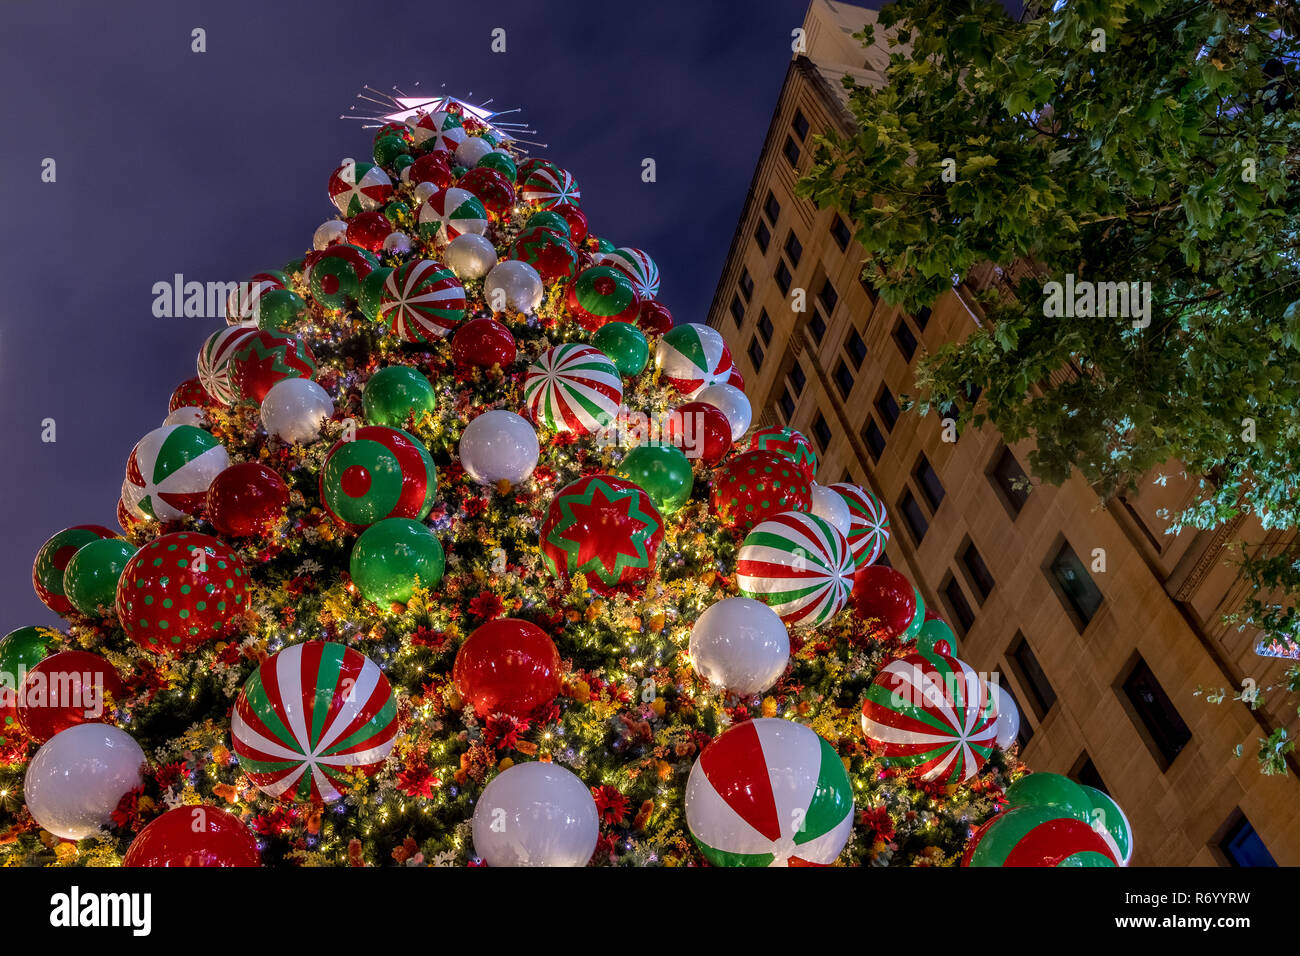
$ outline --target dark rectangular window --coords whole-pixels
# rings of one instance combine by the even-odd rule
[[[1058,587],[1058,594],[1073,612],[1080,629],[1086,627],[1102,604],[1103,597],[1083,564],[1069,543],[1064,542],[1048,568]]]
[[[937,511],[945,495],[945,490],[937,474],[924,454],[920,453],[914,471],[914,475],[920,488],[932,511]]]
[[[1029,493],[1027,476],[1010,450],[1004,446],[989,474],[989,478],[995,489],[1013,516],[1018,516],[1026,503]]]
[[[746,300],[751,299],[754,291],[754,282],[747,269],[743,268],[739,281],[739,287]]]
[[[800,363],[796,359],[790,370],[789,376],[789,380],[794,390],[796,396],[801,395],[806,383],[806,378]]]
[[[793,129],[801,141],[805,141],[809,130],[809,122],[800,110],[796,109],[792,124]]]
[[[1218,846],[1233,867],[1274,867],[1278,865],[1251,824],[1244,815],[1239,814],[1240,818],[1230,826]]]
[[[794,398],[792,397],[788,388],[784,388],[779,402],[779,406],[787,423],[793,416],[796,405]]]
[[[800,149],[793,139],[787,136],[783,148],[783,154],[792,167],[797,168],[798,163],[800,156]]]
[[[745,315],[745,307],[738,295],[733,295],[730,307],[730,311],[733,317],[735,324],[738,328],[742,326]]]
[[[1027,700],[1032,708],[1036,718],[1041,721],[1055,704],[1057,697],[1053,688],[1031,647],[1023,635],[1018,634],[1008,652],[1008,660],[1027,696]]]
[[[847,398],[851,391],[854,383],[854,377],[844,361],[840,359],[834,371],[834,378],[838,388],[843,398]]]
[[[926,329],[932,313],[931,307],[927,306],[920,309],[914,316],[917,327],[923,331]]]
[[[911,329],[905,321],[900,320],[893,333],[893,337],[905,359],[909,364],[915,353],[918,343]]]
[[[769,191],[766,197],[763,209],[766,216],[771,225],[775,226],[780,214],[780,206],[773,194]]]
[[[949,575],[943,589],[943,593],[954,620],[959,625],[959,633],[964,635],[974,623],[975,616],[956,578]]]
[[[770,344],[774,329],[771,321],[765,309],[761,309],[758,321],[756,325],[765,345]]]
[[[886,553],[882,552],[874,563],[877,565],[881,565],[887,567],[892,567],[892,563],[889,559]]]
[[[823,283],[821,288],[818,294],[818,298],[824,307],[826,313],[829,317],[833,312],[838,300],[838,294],[828,278]]]
[[[995,582],[982,557],[972,541],[961,553],[961,561],[979,598],[981,604],[992,592]]]
[[[771,234],[766,223],[759,219],[754,234],[754,238],[761,251],[765,253],[768,250],[771,238]]]
[[[809,321],[809,327],[816,342],[820,343],[826,332],[826,323],[819,310],[815,309],[812,316]]]
[[[792,230],[788,235],[784,245],[784,249],[793,267],[798,267],[802,253],[802,246],[799,240]]]
[[[752,338],[747,353],[756,372],[761,368],[764,356],[763,350],[756,338]]]
[[[869,417],[862,433],[863,440],[874,461],[878,462],[886,446],[886,439],[873,418]]]
[[[812,430],[814,437],[818,444],[819,451],[824,452],[828,449],[832,437],[832,433],[823,415],[819,412],[814,421],[812,426]]]
[[[928,523],[918,503],[909,488],[904,493],[899,503],[899,509],[909,529],[916,544],[920,544],[928,530]]]
[[[836,215],[831,226],[831,234],[841,251],[845,251],[851,239],[851,233],[847,225],[839,215]]]
[[[1085,750],[1080,756],[1069,777],[1077,782],[1094,788],[1108,795],[1111,793],[1105,785],[1101,776],[1091,758]]]
[[[858,280],[861,287],[870,297],[873,303],[879,298],[879,292],[866,276],[866,272],[863,268],[858,275]]]
[[[899,417],[899,408],[894,398],[887,387],[883,387],[876,401],[876,408],[880,414],[887,430],[891,432]]]
[[[1148,745],[1165,771],[1190,740],[1191,732],[1146,662],[1141,657],[1121,687],[1147,735]]]
[[[792,276],[784,261],[780,259],[774,274],[777,283],[783,294],[788,293],[792,283]]]
[[[845,347],[853,363],[855,368],[860,369],[862,364],[866,357],[867,353],[867,349],[865,343],[860,335],[855,328],[851,328],[846,343]]]

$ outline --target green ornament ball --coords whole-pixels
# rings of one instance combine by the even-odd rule
[[[384,214],[392,224],[405,223],[411,222],[411,214],[409,206],[405,203],[401,201],[392,201],[384,208]]]
[[[373,148],[373,156],[376,163],[386,167],[390,166],[396,158],[407,153],[409,148],[407,143],[399,135],[390,134],[379,137],[375,142]]]
[[[514,161],[508,154],[497,151],[487,153],[477,162],[477,167],[485,167],[497,170],[511,182],[515,182],[517,177],[517,167]]]
[[[467,167],[461,165],[452,166],[452,174],[455,179],[459,179],[464,176],[468,169]]]
[[[288,331],[307,315],[308,307],[304,299],[290,289],[272,289],[263,293],[257,302],[257,320],[259,328],[269,331]]]
[[[670,515],[682,507],[690,497],[694,477],[690,462],[680,448],[665,444],[644,444],[631,449],[614,474],[634,483],[646,491],[655,507],[664,516]]]
[[[424,411],[435,413],[437,406],[436,393],[428,379],[416,369],[402,365],[393,365],[378,370],[366,383],[362,397],[363,412],[368,423],[400,428],[406,423],[409,414],[414,411],[417,420]]]
[[[645,368],[649,359],[649,345],[647,337],[640,329],[628,322],[614,321],[601,326],[593,336],[592,345],[607,355],[623,376],[638,376]]]
[[[61,635],[51,628],[36,626],[17,628],[0,639],[0,681],[6,688],[15,689],[19,686],[19,677],[46,657]]]
[[[71,604],[81,613],[88,616],[98,616],[100,607],[114,609],[119,579],[128,562],[138,549],[128,541],[121,538],[107,538],[91,542],[78,549],[64,570],[64,592]]]
[[[560,214],[550,210],[543,210],[535,213],[526,221],[525,231],[537,227],[557,232],[567,238],[571,238],[571,230],[567,219]]]
[[[379,309],[385,283],[388,277],[394,270],[388,267],[381,267],[371,271],[362,281],[358,298],[358,307],[364,316],[373,321],[379,321]]]
[[[617,248],[613,242],[604,238],[596,237],[595,240],[598,251],[603,253],[614,252]]]
[[[281,271],[287,275],[301,274],[305,269],[305,257],[300,257],[286,262]]]
[[[387,518],[373,524],[360,535],[353,547],[350,559],[351,577],[365,598],[381,606],[409,601],[416,587],[432,587],[441,579],[444,569],[444,554],[441,544],[430,528],[417,521],[405,518]]]
[[[397,156],[392,160],[391,167],[392,172],[396,175],[393,177],[399,179],[402,171],[414,163],[415,158],[408,153],[404,153]]]
[[[950,626],[946,622],[937,619],[924,620],[916,636],[917,651],[923,654],[931,654],[935,652],[935,645],[940,641],[946,641],[949,649],[946,653],[954,657],[958,651],[958,642],[955,634]]]

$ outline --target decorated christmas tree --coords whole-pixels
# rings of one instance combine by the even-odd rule
[[[226,324],[202,342],[196,375],[175,389],[166,419],[129,452],[115,530],[83,524],[55,533],[35,557],[34,587],[65,628],[21,627],[0,641],[4,728],[0,762],[0,856],[7,865],[913,865],[1126,863],[1132,847],[1122,813],[1101,794],[1050,773],[1025,776],[1014,755],[1017,714],[992,677],[961,661],[956,637],[902,574],[879,562],[890,532],[884,506],[865,488],[815,485],[816,453],[797,430],[751,427],[751,409],[722,338],[706,325],[672,322],[651,256],[591,233],[575,178],[553,160],[529,156],[506,131],[451,97],[378,129],[371,162],[347,160],[328,179],[337,216],[318,228],[307,256],[257,274],[230,293]]]

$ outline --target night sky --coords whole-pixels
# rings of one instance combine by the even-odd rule
[[[446,92],[520,112],[550,147],[540,152],[575,173],[594,234],[647,250],[662,268],[662,299],[679,321],[704,321],[790,55],[790,31],[804,19],[806,0],[521,3],[474,3],[227,0],[206,3],[81,0],[5,0],[0,68],[4,89],[0,162],[6,182],[0,249],[5,297],[0,328],[0,402],[5,430],[0,489],[5,524],[0,552],[1,634],[28,624],[58,622],[32,591],[30,566],[41,543],[53,532],[80,523],[116,526],[115,511],[127,457],[136,440],[163,422],[172,388],[195,373],[195,353],[223,319],[154,318],[152,286],[178,273],[197,281],[239,281],[305,253],[315,227],[333,215],[325,184],[342,157],[367,155],[373,133],[340,118],[363,85]],[[654,157],[659,181],[646,185],[640,178],[642,158]],[[506,29],[507,53],[490,53],[491,31]],[[206,29],[207,53],[190,52],[193,28]],[[57,161],[57,182],[41,182],[42,160]],[[42,420],[55,419],[57,442],[41,442]]]

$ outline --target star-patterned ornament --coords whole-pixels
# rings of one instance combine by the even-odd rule
[[[663,520],[645,491],[632,482],[607,475],[586,476],[563,488],[552,502],[540,531],[542,556],[550,570],[562,580],[577,574],[585,574],[590,588],[601,593],[645,581],[654,569],[658,548],[663,538]]]

